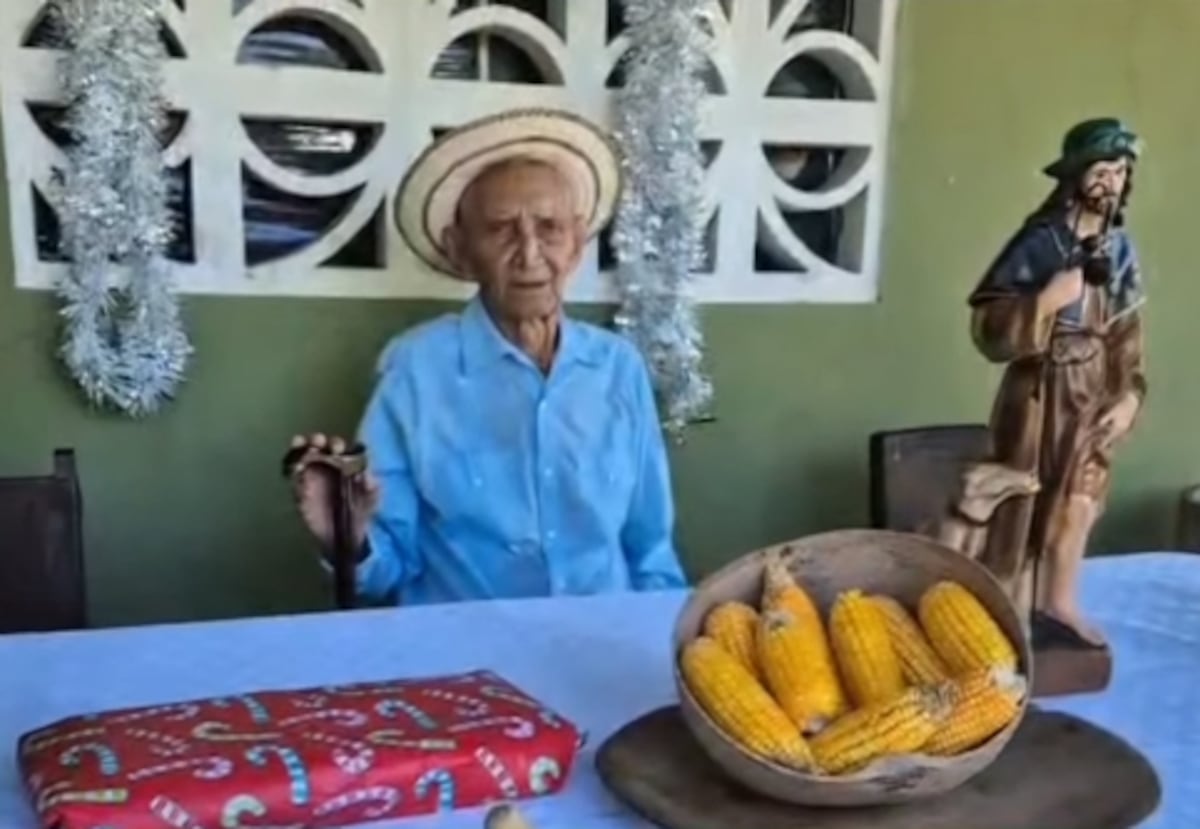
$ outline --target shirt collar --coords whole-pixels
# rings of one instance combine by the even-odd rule
[[[467,305],[461,317],[460,332],[464,370],[470,373],[484,369],[503,359],[512,359],[531,365],[529,357],[502,335],[484,307],[481,299],[477,294]],[[563,314],[560,320],[560,343],[555,359],[555,366],[577,363],[594,366],[599,364],[599,347],[586,327]]]

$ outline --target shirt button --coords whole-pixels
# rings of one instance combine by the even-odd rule
[[[554,477],[554,473],[552,468],[547,467],[543,469],[543,474],[545,478],[549,479]]]
[[[529,556],[536,556],[539,552],[539,546],[537,541],[524,541],[514,542],[509,545],[509,549],[514,555]]]
[[[557,538],[557,532],[554,530],[549,530],[546,535],[547,539],[551,542]]]

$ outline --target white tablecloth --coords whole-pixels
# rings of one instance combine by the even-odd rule
[[[590,743],[564,793],[522,806],[540,829],[629,829],[647,827],[607,793],[594,772],[592,752],[606,736],[634,717],[675,700],[669,669],[669,633],[684,593],[665,593],[469,604],[38,635],[0,637],[0,746],[9,746],[0,762],[0,828],[33,829],[37,826],[17,774],[12,748],[20,733],[67,715],[105,708],[158,703],[262,689],[380,679],[492,668],[589,730]],[[1088,561],[1082,586],[1087,606],[1113,641],[1116,665],[1114,684],[1103,694],[1047,701],[1045,705],[1078,713],[1118,733],[1150,757],[1164,782],[1163,806],[1143,827],[1165,829],[1200,827],[1200,613],[1200,555],[1146,554]],[[480,827],[482,809],[384,824],[411,827]]]

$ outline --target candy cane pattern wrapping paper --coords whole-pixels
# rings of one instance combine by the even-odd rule
[[[230,689],[226,696],[80,715],[30,729],[18,742],[16,757],[44,829],[264,829],[325,829],[552,794],[566,785],[583,733],[571,722],[489,670],[449,676],[287,690]]]

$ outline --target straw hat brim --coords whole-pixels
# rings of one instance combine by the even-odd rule
[[[462,279],[447,257],[443,245],[444,231],[454,223],[462,194],[481,172],[497,163],[518,158],[536,160],[554,166],[568,184],[577,214],[584,220],[589,240],[599,233],[611,217],[620,194],[622,179],[619,152],[613,139],[594,124],[569,112],[545,109],[522,109],[508,111],[467,123],[438,137],[410,166],[400,186],[394,203],[394,218],[399,232],[417,256],[437,271]]]

